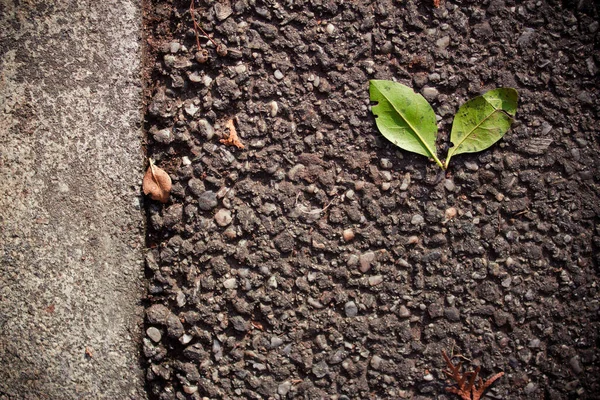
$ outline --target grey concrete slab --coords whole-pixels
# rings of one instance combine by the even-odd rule
[[[139,195],[142,174],[140,61],[141,2],[122,0],[30,1],[0,0],[0,378],[0,399],[145,399],[138,355],[142,309],[141,305],[143,272],[143,221]]]

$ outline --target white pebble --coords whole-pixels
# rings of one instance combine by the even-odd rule
[[[191,342],[193,338],[194,337],[188,334],[184,334],[179,340],[181,344],[185,345]]]
[[[283,73],[279,70],[278,69],[274,71],[274,77],[278,80],[284,79],[282,78],[284,77]]]
[[[345,229],[343,232],[343,238],[345,242],[348,242],[354,239],[355,235],[354,231],[351,229]]]
[[[273,100],[274,101],[269,102],[267,105],[269,109],[271,117],[275,117],[277,115],[278,111],[278,104],[277,102]]]
[[[227,289],[233,289],[237,287],[237,282],[236,278],[228,278],[230,279],[226,279],[223,283],[223,286]]]
[[[333,34],[335,30],[335,26],[333,24],[329,23],[328,25],[327,23],[326,29],[327,33],[331,35],[332,34]]]
[[[157,343],[160,342],[160,341],[162,337],[161,332],[155,327],[149,327],[146,332],[148,337],[153,341]]]
[[[226,209],[220,209],[215,215],[214,219],[217,224],[218,225],[222,227],[229,225],[232,221],[231,211]]]
[[[457,213],[457,209],[454,207],[449,207],[445,212],[445,216],[447,220],[451,220],[456,217]]]

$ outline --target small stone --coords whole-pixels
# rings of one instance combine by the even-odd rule
[[[277,279],[275,275],[271,275],[267,282],[267,286],[270,288],[275,289],[278,287]]]
[[[354,301],[348,301],[344,306],[345,313],[347,317],[354,317],[358,314],[358,310],[357,306]]]
[[[200,108],[197,106],[192,103],[194,102],[190,102],[185,105],[184,109],[186,113],[187,114],[191,117],[193,117]]]
[[[434,380],[434,376],[431,374],[429,373],[423,376],[423,380],[430,382],[430,381]]]
[[[228,278],[230,279],[226,279],[223,283],[224,288],[229,289],[233,289],[237,287],[237,282],[236,278]]]
[[[439,93],[437,89],[432,87],[424,87],[422,91],[423,98],[424,96],[429,102],[433,101],[438,98]]]
[[[403,180],[399,188],[399,190],[404,191],[406,191],[408,188],[411,182],[411,175],[410,173],[406,173],[403,178]]]
[[[235,316],[230,319],[230,321],[233,326],[235,330],[242,332],[248,331],[250,327],[249,322],[244,319],[243,317],[239,316]]]
[[[207,140],[211,140],[215,133],[214,127],[205,119],[200,119],[197,124],[198,128],[199,131],[204,134]]]
[[[190,343],[192,341],[193,337],[194,336],[187,334],[183,334],[179,339],[180,343],[184,345],[186,345]]]
[[[240,75],[246,72],[247,70],[247,69],[246,65],[242,64],[239,64],[235,66],[234,69],[237,74]]]
[[[541,343],[540,339],[535,338],[530,341],[528,346],[531,348],[538,348],[540,347]]]
[[[456,322],[460,321],[460,311],[455,307],[449,307],[444,310],[444,314],[446,318],[447,319],[452,322]]]
[[[284,77],[283,73],[279,70],[278,69],[274,71],[274,77],[278,80],[284,79],[282,78]]]
[[[318,378],[322,378],[328,374],[329,370],[328,366],[324,360],[313,365],[312,369],[312,373]]]
[[[197,392],[198,390],[198,386],[186,385],[185,386],[184,384],[183,389],[186,394],[193,394]]]
[[[416,244],[420,241],[419,240],[418,236],[414,235],[413,235],[409,237],[407,241],[407,244],[412,245],[412,244]]]
[[[424,223],[424,218],[423,216],[419,214],[415,214],[411,219],[411,224],[416,225],[420,225]]]
[[[267,104],[267,106],[269,109],[271,117],[275,117],[277,115],[278,111],[278,106],[277,102],[273,100]]]
[[[453,192],[455,189],[456,188],[454,183],[452,180],[448,179],[447,178],[444,182],[444,185],[445,189],[449,191],[449,192]]]
[[[151,130],[153,137],[153,139],[157,142],[166,144],[171,142],[172,140],[172,129],[170,128],[163,128],[165,129],[157,130]]]
[[[270,348],[273,349],[280,347],[283,343],[284,343],[282,339],[276,336],[272,336],[270,342]]]
[[[449,207],[445,212],[445,216],[446,220],[451,220],[455,218],[457,214],[457,209],[454,207]]]
[[[206,191],[201,194],[200,195],[198,199],[198,205],[201,210],[208,211],[215,208],[218,204],[216,193],[212,191]]]
[[[330,24],[327,24],[326,28],[326,32],[331,35],[332,34],[333,34],[335,30],[335,26],[333,24],[329,23]]]
[[[468,161],[466,163],[465,161],[465,166],[468,170],[472,171],[476,171],[480,168],[479,167],[476,163]]]
[[[391,183],[389,182],[383,182],[381,185],[381,189],[384,191],[388,191],[391,187]]]
[[[359,258],[359,257],[353,254],[349,256],[347,260],[347,266],[350,267],[355,267],[357,264],[358,266]]]
[[[411,314],[407,307],[405,305],[401,305],[398,310],[398,316],[402,318],[407,318],[411,316]]]
[[[380,161],[380,166],[384,169],[391,169],[393,166],[392,162],[388,159],[386,158],[382,158]]]
[[[182,291],[178,291],[176,297],[177,306],[181,308],[182,307],[186,304],[186,297],[185,295]]]
[[[570,358],[569,363],[572,369],[575,374],[580,374],[583,372],[583,368],[579,359],[577,356],[572,356],[574,357]]]
[[[285,381],[279,385],[277,389],[277,393],[284,398],[292,388],[292,383],[288,381]]]
[[[354,239],[355,238],[355,234],[353,230],[349,228],[350,229],[345,229],[342,234],[344,242],[348,242]]]
[[[183,158],[182,156],[182,165],[184,166],[188,166],[192,164],[192,163],[188,156],[184,156]]]
[[[354,185],[354,189],[357,191],[361,191],[365,186],[366,182],[364,181],[356,181]]]
[[[382,365],[383,359],[377,355],[374,355],[371,359],[370,364],[373,369],[378,370],[380,369]]]
[[[164,325],[168,315],[170,314],[170,310],[166,306],[159,304],[154,304],[146,310],[146,317],[149,323],[153,324],[157,324]]]
[[[369,251],[364,253],[359,256],[359,265],[360,263],[359,270],[363,273],[365,273],[371,269],[371,264],[374,260],[375,258],[375,254],[373,251]]]
[[[169,49],[170,53],[174,54],[178,52],[179,51],[181,47],[180,43],[176,42],[171,42],[169,45]]]
[[[536,391],[537,387],[536,383],[530,382],[525,386],[524,391],[527,394],[531,394]]]
[[[224,57],[228,54],[228,49],[226,45],[222,43],[221,43],[217,45],[216,51],[219,56]]]
[[[162,335],[160,331],[160,330],[155,327],[149,327],[146,331],[147,336],[153,341],[156,343],[160,342]]]
[[[450,43],[450,36],[444,36],[436,41],[436,45],[441,49],[444,49],[448,47]]]
[[[231,211],[227,209],[220,209],[215,215],[214,217],[215,221],[219,226],[223,227],[228,225],[232,222],[232,218]]]
[[[184,328],[179,318],[174,314],[170,313],[167,318],[166,322],[167,330],[168,335],[173,338],[178,338],[182,336],[185,332]]]
[[[219,21],[222,21],[228,18],[234,12],[229,4],[228,0],[227,2],[219,2],[215,3],[214,7],[215,15]]]
[[[371,286],[375,286],[381,284],[383,281],[383,276],[381,275],[375,275],[377,276],[372,276],[368,279],[370,287]]]

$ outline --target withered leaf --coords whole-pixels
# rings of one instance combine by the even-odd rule
[[[231,120],[228,120],[225,127],[229,130],[229,135],[226,139],[221,139],[220,142],[225,144],[228,145],[232,145],[238,148],[238,149],[242,149],[245,147],[241,142],[238,137],[237,132],[234,125],[233,119],[229,119]]]
[[[143,191],[145,195],[150,195],[150,198],[165,203],[168,201],[172,185],[171,179],[167,173],[162,169],[154,165],[154,161],[150,160],[150,164],[143,179]]]

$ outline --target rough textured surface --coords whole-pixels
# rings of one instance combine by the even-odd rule
[[[497,399],[595,399],[600,392],[599,327],[600,184],[598,14],[593,1],[445,0],[437,10],[431,1],[267,0],[196,1],[197,20],[227,51],[225,57],[202,35],[198,52],[187,1],[153,1],[148,18],[154,58],[149,64],[148,107],[149,154],[173,177],[173,189],[169,204],[148,203],[149,220],[149,308],[144,345],[150,392],[156,399],[457,399],[446,391],[442,348],[471,369],[480,366],[483,379],[505,371],[486,396]],[[395,79],[427,95],[438,117],[440,154],[445,155],[453,114],[464,101],[497,86],[515,87],[521,96],[516,121],[504,138],[485,152],[455,156],[446,175],[424,157],[398,150],[378,134],[369,106],[368,79]],[[233,117],[244,150],[221,143],[227,121]]]
[[[21,2],[1,0],[0,8],[0,279],[0,399],[139,399],[145,397],[138,359],[143,235],[139,196],[142,171],[140,115],[141,87],[139,82],[141,5],[130,1],[33,1]]]

